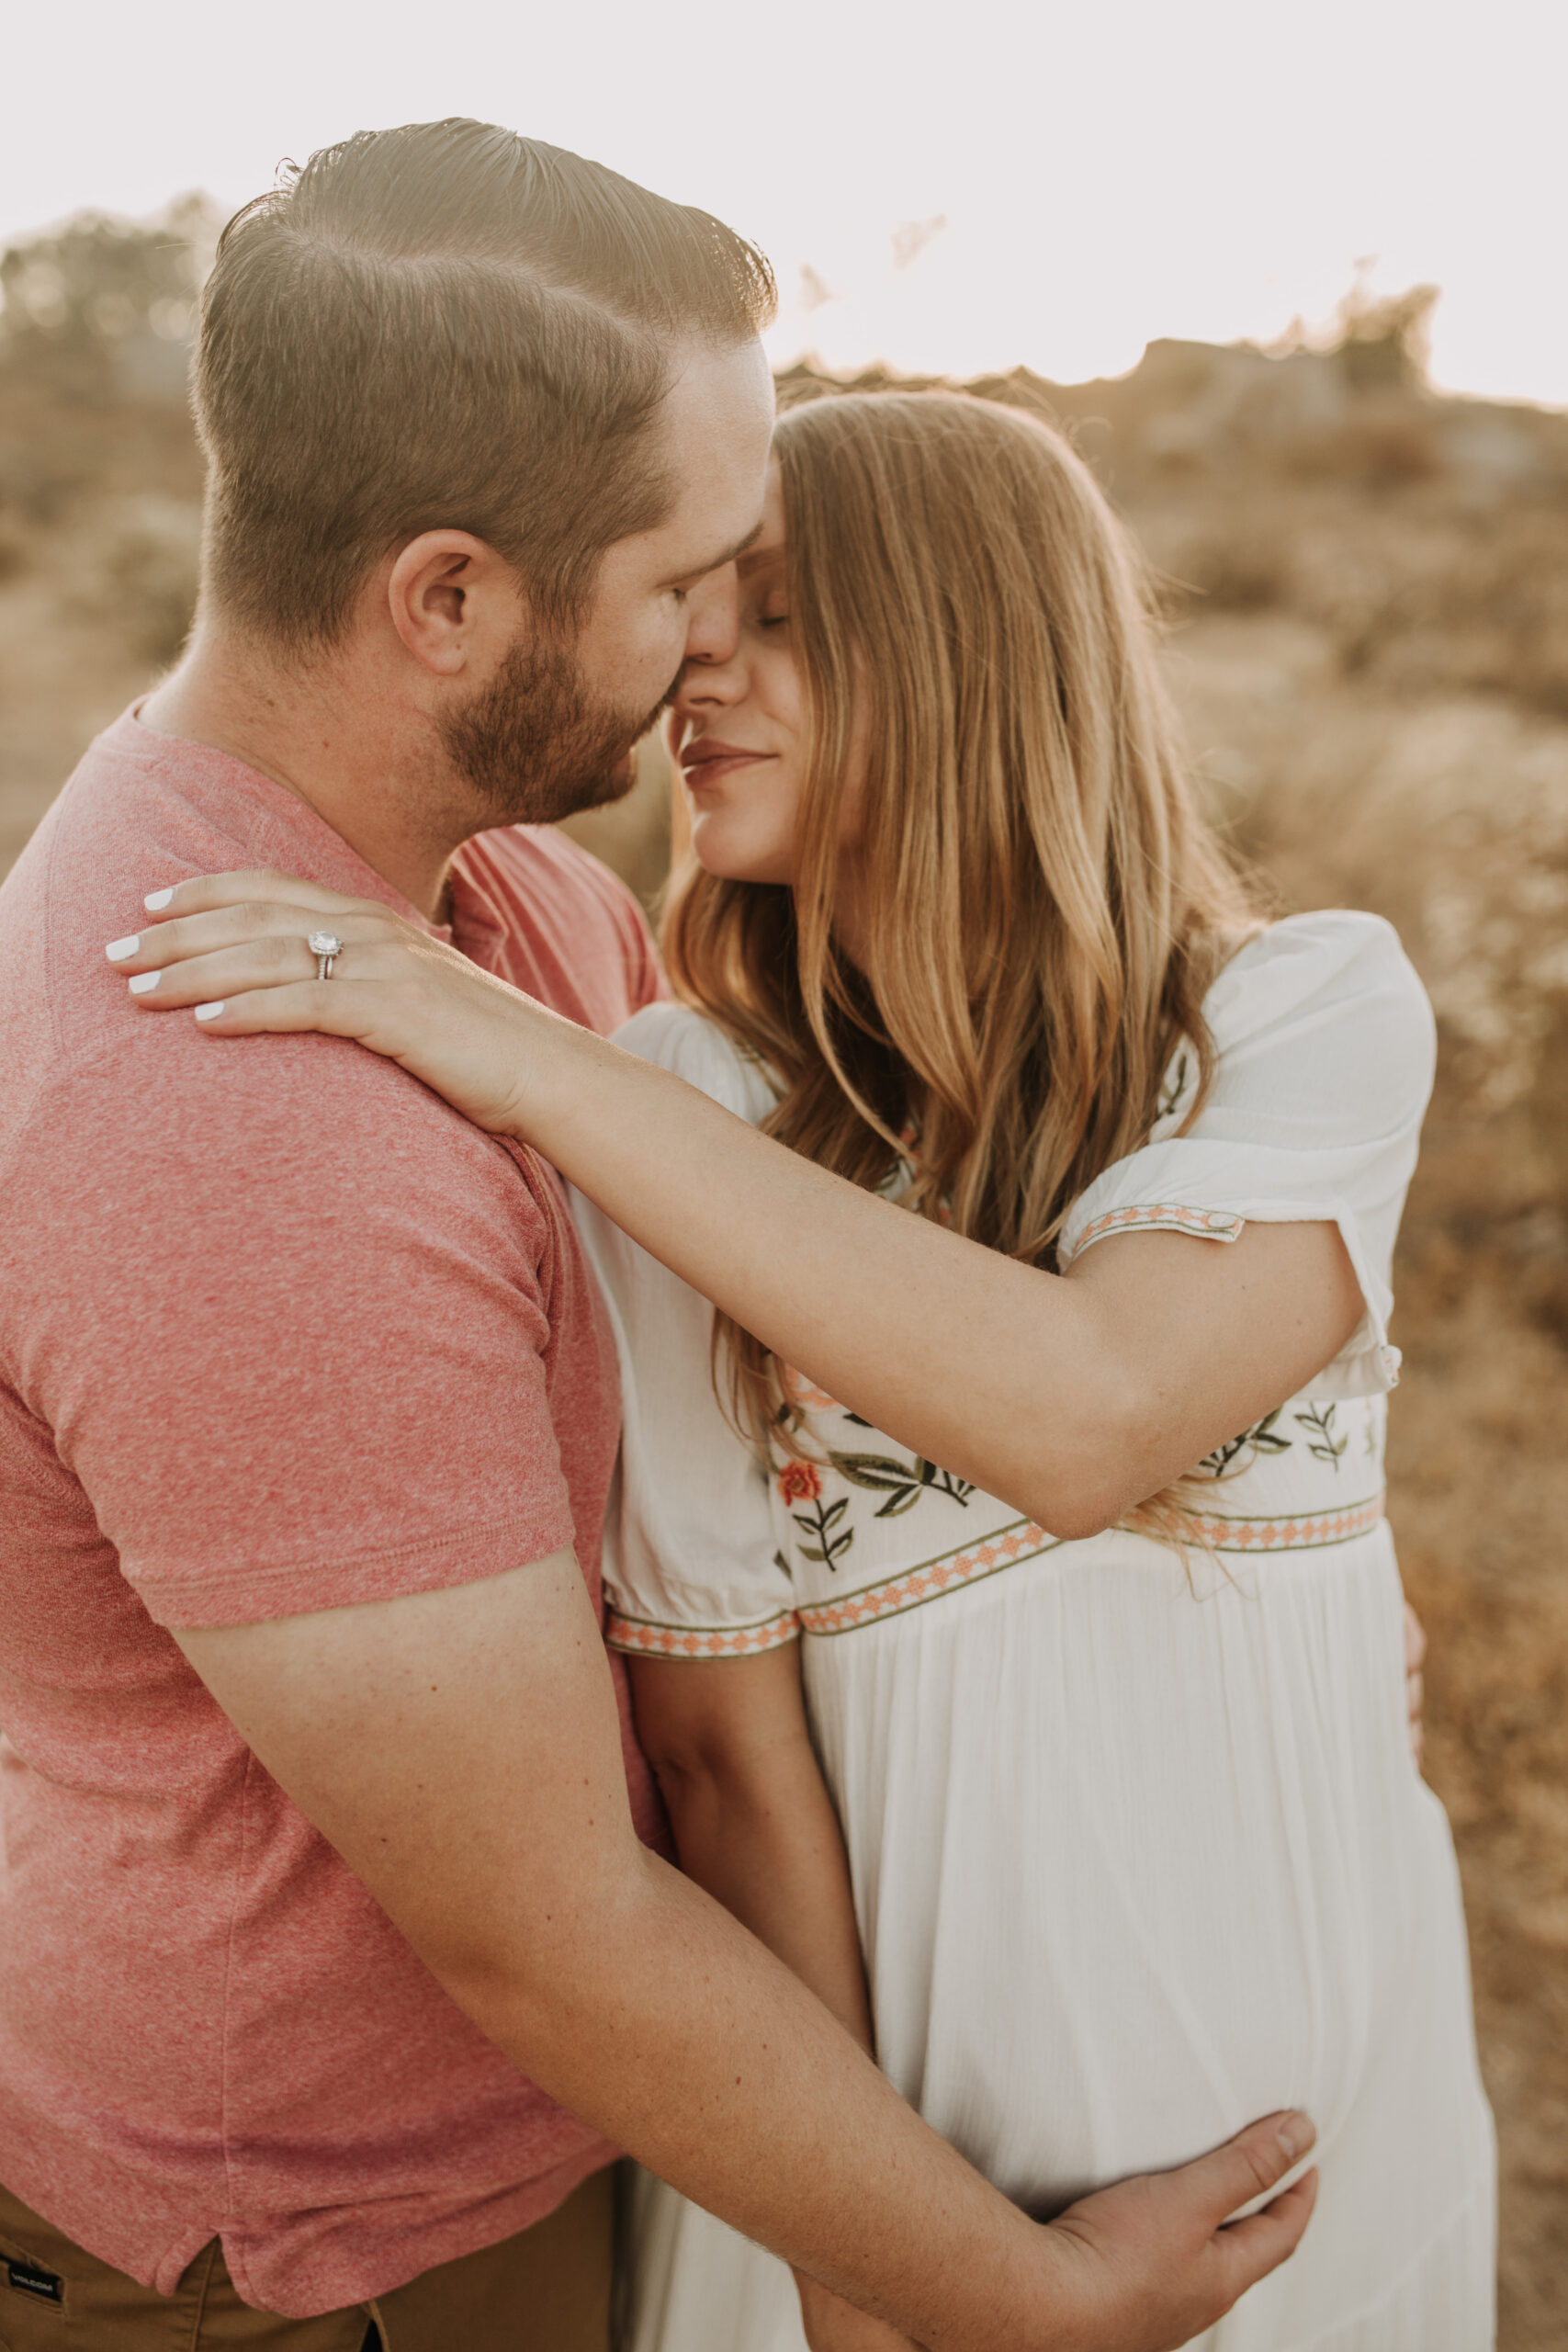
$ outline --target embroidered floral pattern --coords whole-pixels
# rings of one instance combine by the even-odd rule
[[[966,1509],[975,1487],[919,1456],[911,1461],[890,1454],[829,1450],[826,1463],[846,1484],[883,1497],[874,1515],[879,1520],[900,1516],[929,1494],[942,1497]],[[791,1508],[791,1519],[804,1540],[795,1546],[800,1557],[835,1572],[855,1544],[855,1529],[849,1518],[852,1498],[846,1495],[829,1501],[824,1496],[821,1471],[814,1461],[796,1457],[785,1461],[775,1473],[781,1499]],[[845,1412],[843,1418],[857,1427],[870,1427],[858,1416]]]
[[[793,1460],[784,1464],[778,1475],[779,1490],[785,1503],[815,1500],[820,1496],[821,1487],[820,1476],[815,1464],[803,1460]]]
[[[786,1462],[778,1474],[779,1493],[786,1504],[803,1503],[807,1508],[791,1511],[794,1525],[809,1540],[797,1546],[803,1558],[836,1570],[840,1557],[852,1548],[853,1529],[839,1527],[849,1509],[847,1497],[829,1503],[823,1500],[821,1474],[814,1463],[796,1459]]]
[[[962,1545],[831,1600],[805,1601],[750,1624],[713,1627],[640,1619],[611,1608],[605,1635],[611,1647],[633,1655],[685,1658],[737,1657],[770,1651],[801,1636],[833,1637],[905,1612],[1063,1547],[1062,1542],[1031,1521],[1019,1519],[977,1543]],[[1326,1548],[1356,1541],[1375,1530],[1383,1518],[1384,1498],[1381,1491],[1336,1510],[1262,1516],[1192,1513],[1189,1521],[1193,1538],[1221,1555],[1258,1555]]]
[[[797,1612],[801,1632],[814,1637],[838,1635],[911,1609],[1061,1547],[1061,1542],[1032,1521],[1020,1520],[978,1544],[963,1547],[834,1600],[801,1603]],[[1195,1537],[1219,1553],[1262,1554],[1322,1548],[1353,1541],[1376,1528],[1383,1517],[1383,1494],[1380,1493],[1332,1513],[1308,1513],[1266,1518],[1230,1517],[1219,1514],[1193,1514],[1191,1524]]]
[[[1223,1242],[1234,1242],[1239,1236],[1246,1221],[1238,1216],[1219,1210],[1207,1211],[1180,1204],[1145,1204],[1112,1211],[1090,1222],[1062,1259],[1064,1265],[1094,1242],[1112,1233],[1134,1230],[1169,1230]]]

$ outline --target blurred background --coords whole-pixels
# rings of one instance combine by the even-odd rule
[[[193,607],[202,479],[185,401],[193,308],[221,220],[294,156],[364,125],[476,112],[584,152],[728,218],[771,253],[784,300],[772,346],[786,399],[845,381],[954,380],[1051,414],[1069,431],[1157,566],[1169,628],[1166,658],[1215,816],[1291,908],[1361,904],[1396,922],[1438,1005],[1442,1068],[1404,1233],[1396,1331],[1407,1365],[1392,1419],[1393,1510],[1406,1581],[1430,1632],[1427,1770],[1452,1816],[1465,1876],[1485,2067],[1503,2136],[1505,2352],[1568,2346],[1568,341],[1559,101],[1568,41],[1562,12],[1534,5],[1146,6],[940,10],[805,0],[786,16],[685,18],[625,4],[551,15],[480,0],[458,17],[288,0],[243,17],[155,0],[134,13],[71,6],[9,24],[0,123],[0,871],[13,859],[88,740],[177,654]],[[577,828],[652,903],[669,854],[669,776],[652,753],[631,801]]]

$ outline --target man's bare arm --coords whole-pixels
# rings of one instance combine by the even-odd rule
[[[181,1647],[265,1765],[347,1860],[457,2003],[535,2081],[676,2186],[799,2267],[940,2352],[1045,2351],[1160,2352],[1198,2334],[1292,2248],[1310,2211],[1311,2184],[1289,2191],[1263,2214],[1221,2233],[1224,2215],[1280,2179],[1311,2129],[1274,2118],[1180,2173],[1086,2200],[1047,2229],[1027,2220],[922,2123],[807,1987],[713,1901],[639,1845],[629,1816],[608,1666],[576,1563],[565,1553],[476,1585],[248,1626],[181,1630]]]

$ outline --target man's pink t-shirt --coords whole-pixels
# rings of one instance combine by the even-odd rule
[[[0,2180],[87,2249],[164,2292],[215,2233],[245,2300],[295,2316],[353,2303],[536,2221],[614,2151],[525,2079],[454,2006],[343,1862],[277,1788],[207,1693],[166,1628],[250,1621],[464,1584],[574,1544],[597,1605],[601,1523],[619,1433],[614,1348],[552,1170],[480,1133],[397,1066],[332,1037],[203,1038],[187,1016],[134,1010],[103,944],[139,926],[143,893],[196,872],[269,865],[411,910],[292,793],[218,752],[146,730],[127,715],[94,744],[0,893]],[[468,954],[570,1016],[605,1032],[659,992],[656,957],[639,910],[609,874],[557,834],[521,827],[478,837],[457,859],[453,934]],[[621,1689],[628,1777],[639,1828],[657,1836],[657,1805]]]

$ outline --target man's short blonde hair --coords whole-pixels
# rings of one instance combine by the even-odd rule
[[[312,156],[230,221],[204,296],[194,401],[209,472],[204,591],[217,612],[284,650],[305,653],[339,639],[367,574],[397,546],[432,527],[471,531],[512,562],[543,612],[564,627],[581,614],[605,547],[662,520],[670,497],[655,429],[674,349],[685,342],[736,347],[758,334],[773,311],[774,285],[765,258],[712,216],[653,195],[599,164],[493,126],[457,119],[358,135]]]

